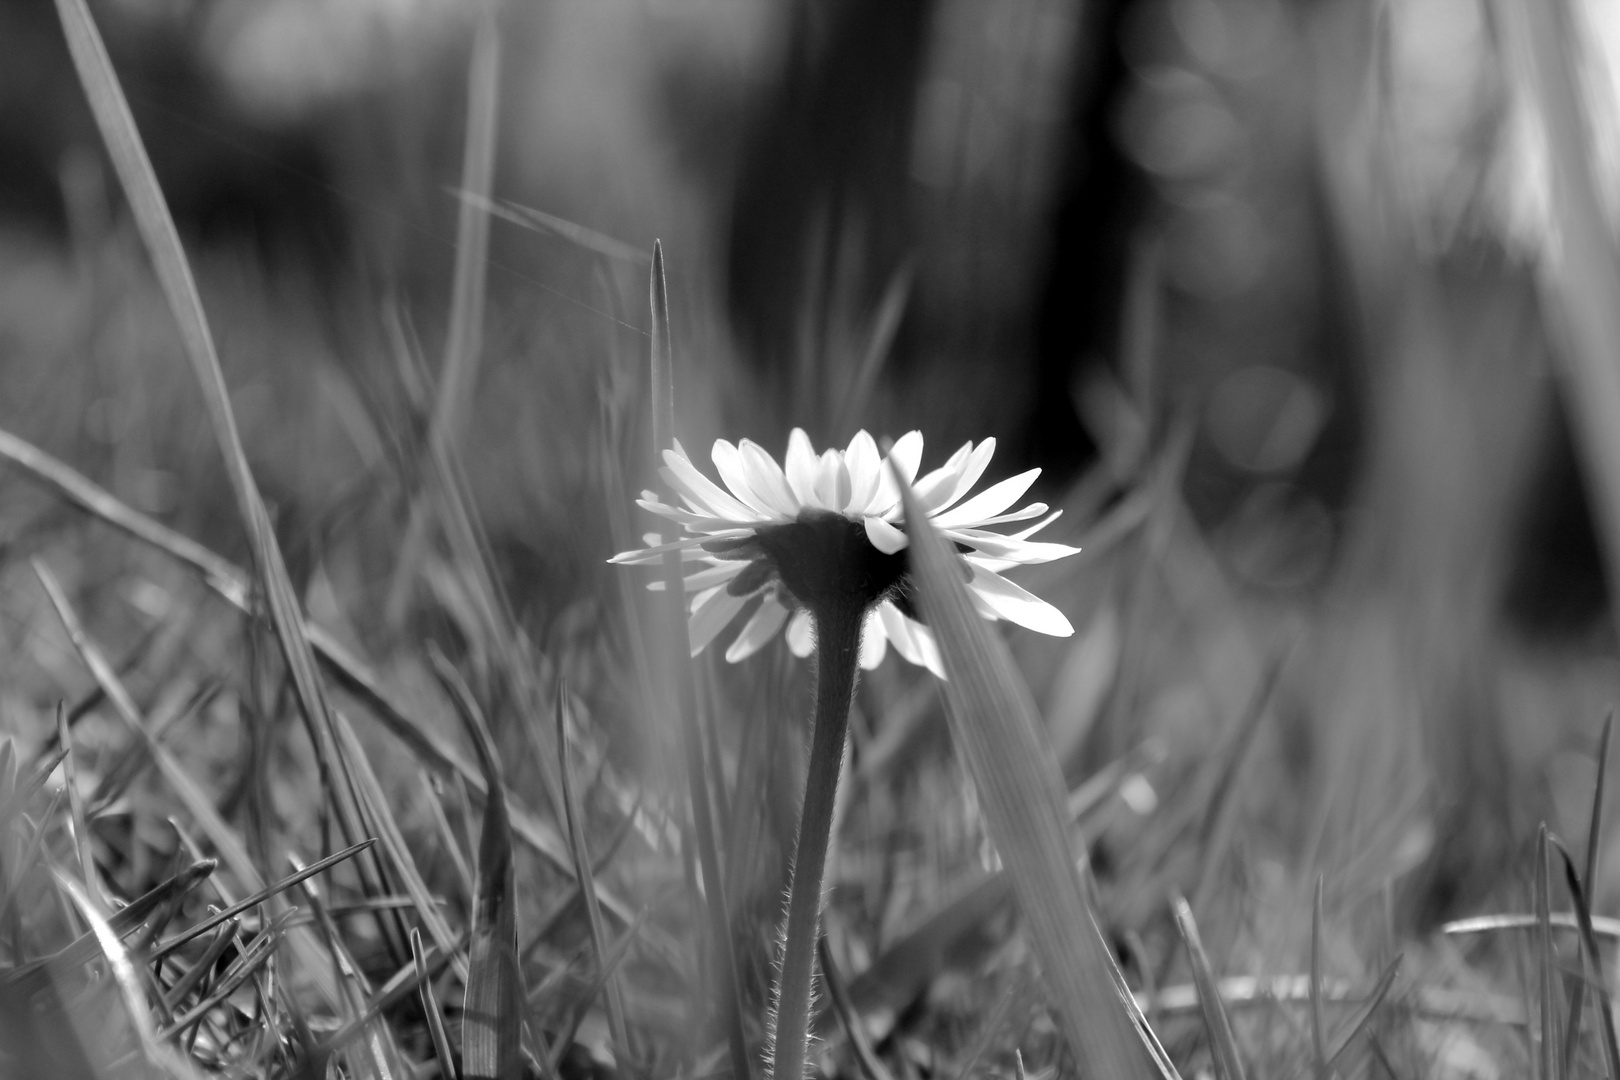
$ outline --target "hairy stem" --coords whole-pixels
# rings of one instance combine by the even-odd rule
[[[795,853],[781,970],[776,990],[776,1011],[771,1053],[771,1080],[801,1080],[806,1071],[811,995],[823,880],[838,779],[844,754],[848,720],[856,678],[865,603],[853,600],[821,606],[814,612],[817,626],[817,685],[814,724],[807,779]]]

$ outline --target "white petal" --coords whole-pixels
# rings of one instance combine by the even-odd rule
[[[791,432],[785,460],[787,481],[801,507],[816,504],[815,491],[818,468],[817,459],[806,433],[801,428],[796,428]]]
[[[735,663],[758,651],[776,634],[788,617],[789,611],[772,595],[768,595],[726,652],[725,657],[728,662]]]
[[[908,484],[914,480],[920,461],[923,440],[920,431],[911,431],[894,443],[879,472],[879,486],[866,511],[870,515],[881,516],[892,521],[901,515],[900,490],[893,473],[897,469],[901,477]]]
[[[860,647],[859,664],[863,670],[873,670],[880,665],[887,652],[887,637],[876,610],[868,610],[864,618]]]
[[[915,492],[919,500],[926,506],[931,498],[936,497],[942,488],[951,488],[954,483],[973,448],[973,444],[970,440],[951,455],[946,464],[933,470],[914,483]]]
[[[929,498],[923,500],[924,509],[932,516],[946,509],[970,491],[984,473],[995,450],[996,442],[995,438],[987,438],[972,450],[963,464],[953,486],[943,487]]]
[[[790,519],[795,516],[800,508],[800,502],[795,496],[781,468],[770,454],[751,440],[743,439],[739,446],[751,485],[777,512]]]
[[[726,627],[747,602],[748,598],[733,596],[723,588],[718,588],[707,594],[691,616],[689,622],[691,653],[695,657]]]
[[[1058,609],[997,574],[975,566],[970,590],[977,595],[1000,617],[1035,631],[1053,636],[1065,637],[1073,634],[1073,627]]]
[[[920,666],[924,664],[923,657],[909,628],[905,617],[891,601],[884,601],[875,607],[884,631],[899,653],[910,663]]]
[[[807,658],[814,650],[814,633],[813,620],[808,608],[799,608],[794,613],[787,626],[785,637],[790,650],[798,658]]]
[[[705,477],[684,457],[672,451],[665,451],[666,468],[659,470],[668,482],[692,502],[695,509],[708,511],[717,517],[736,520],[758,520],[761,516]]]
[[[893,554],[906,548],[910,542],[905,533],[881,518],[869,516],[863,519],[867,537],[873,546],[885,554]]]
[[[723,562],[719,565],[700,570],[684,578],[684,591],[690,593],[700,591],[728,581],[750,565],[749,561],[736,560]],[[649,584],[648,588],[654,591],[665,591],[665,581],[656,580]]]
[[[694,531],[711,532],[721,530],[729,530],[747,527],[752,528],[757,523],[757,517],[746,521],[729,520],[702,513],[645,500],[637,500],[637,505],[654,513],[687,526]]]
[[[777,513],[765,497],[753,488],[741,453],[737,447],[725,439],[717,439],[713,445],[711,457],[718,473],[732,493],[758,515],[766,517],[777,517]]]
[[[672,551],[686,551],[713,539],[739,538],[752,535],[753,529],[736,529],[710,535],[689,536],[666,544],[660,544],[644,549],[622,552],[609,559],[610,563],[624,565],[642,564],[657,561],[666,553]]]
[[[915,480],[920,463],[923,446],[923,437],[920,431],[912,430],[896,440],[890,450],[887,460],[893,463],[903,480],[909,484]]]
[[[840,513],[844,512],[849,501],[851,486],[849,473],[842,452],[830,449],[823,452],[819,460],[817,477],[815,485],[816,503],[822,508]]]
[[[1025,541],[979,530],[953,529],[945,534],[952,540],[968,546],[988,558],[1007,561],[1015,565],[1033,565],[1052,561],[1079,553],[1082,549],[1058,543]]]
[[[843,458],[850,476],[851,493],[844,509],[849,514],[865,514],[879,489],[882,466],[882,461],[875,442],[870,434],[863,429],[852,438]]]
[[[931,672],[942,680],[947,678],[941,655],[934,637],[929,629],[913,620],[906,618],[907,623],[923,659],[923,665]]]
[[[1042,471],[1035,468],[999,482],[953,509],[937,514],[933,519],[936,526],[942,528],[976,525],[985,520],[1003,512],[1025,493]]]

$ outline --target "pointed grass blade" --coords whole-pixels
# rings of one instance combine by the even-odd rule
[[[1172,903],[1176,923],[1187,950],[1216,1070],[1219,1080],[1246,1080],[1229,1018],[1219,995],[1219,989],[1203,947],[1191,909],[1183,898],[1175,896]]]
[[[476,749],[490,795],[485,807],[477,861],[477,876],[462,1024],[462,1067],[464,1080],[515,1080],[523,1075],[522,1027],[524,995],[519,965],[515,885],[510,824],[506,811],[505,789],[496,748],[481,712],[462,679],[436,651],[430,659]]]
[[[454,1056],[451,1050],[441,1011],[432,987],[432,978],[423,949],[420,931],[412,927],[410,939],[419,992],[430,1037],[440,1069],[440,1074],[448,1080],[453,1080],[457,1075]]]
[[[929,522],[909,484],[896,473],[904,500],[910,571],[924,618],[938,641],[948,677],[944,686],[953,745],[973,780],[993,838],[1021,906],[1059,1024],[1082,1075],[1123,1078],[1154,1076],[1149,1054],[1121,998],[1112,960],[1089,906],[1068,833],[1063,782],[1038,721],[1034,704],[1005,646],[976,611],[964,584],[960,559]]]
[[[1537,1059],[1539,1080],[1562,1080],[1562,1059],[1558,1052],[1554,1033],[1559,1030],[1556,996],[1558,987],[1557,957],[1552,935],[1550,916],[1551,903],[1549,830],[1543,822],[1539,830],[1535,848],[1535,864],[1533,872],[1534,901],[1537,927],[1533,954],[1538,976],[1539,1036]]]
[[[715,1000],[726,1035],[735,1080],[749,1080],[752,1074],[739,992],[739,970],[733,944],[730,915],[716,827],[711,783],[719,780],[708,775],[690,653],[683,573],[679,553],[669,552],[662,563],[664,596],[662,612],[666,662],[673,671],[676,684],[676,705],[685,760],[689,796],[704,886],[701,902],[708,917],[708,946],[714,953]],[[655,241],[649,285],[651,316],[650,381],[652,402],[651,421],[655,467],[662,464],[661,453],[673,445],[674,404],[672,339],[667,288],[661,242]],[[674,539],[674,524],[660,518],[661,540],[666,543]]]
[[[1620,1044],[1617,1040],[1611,995],[1603,968],[1602,955],[1592,924],[1590,908],[1580,876],[1575,867],[1573,859],[1563,845],[1553,838],[1551,842],[1560,855],[1581,933],[1583,952],[1591,977],[1579,980],[1577,986],[1591,985],[1595,987],[1605,1061],[1609,1077],[1620,1077]],[[1579,1013],[1570,1017],[1571,1028],[1579,1030]],[[1571,1005],[1572,1014],[1580,998],[1575,997]],[[1565,1054],[1566,1063],[1572,1056]]]
[[[1365,1028],[1390,991],[1402,965],[1402,957],[1397,956],[1383,971],[1368,998],[1344,1025],[1345,1033],[1338,1045],[1327,1057],[1328,1070],[1335,1069],[1356,1038]],[[1376,1049],[1376,1038],[1371,1043],[1375,1048],[1375,1053],[1381,1052]]]

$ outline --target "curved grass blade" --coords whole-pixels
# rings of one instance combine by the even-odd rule
[[[1591,974],[1590,979],[1582,979],[1576,984],[1583,987],[1588,981],[1596,988],[1598,1012],[1601,1020],[1602,1046],[1609,1077],[1620,1077],[1620,1044],[1617,1040],[1611,996],[1603,969],[1601,950],[1592,927],[1590,909],[1581,880],[1570,854],[1554,837],[1551,842],[1561,857],[1564,866],[1566,882],[1572,896],[1575,913],[1580,925],[1583,950]],[[1579,1028],[1579,1014],[1571,1016],[1571,1028]],[[1571,1056],[1566,1052],[1566,1063]]]
[[[1121,997],[1113,962],[1092,914],[1068,834],[1064,786],[1029,694],[1006,648],[975,610],[962,579],[960,561],[928,520],[908,482],[895,473],[904,501],[909,544],[909,567],[925,620],[936,635],[949,677],[944,686],[953,743],[975,785],[994,840],[1019,900],[1060,1027],[1083,1076],[1126,1078],[1155,1076],[1150,1056]]]
[[[506,812],[505,790],[496,747],[471,692],[444,658],[435,651],[429,656],[477,751],[490,794],[485,809],[478,853],[477,877],[462,1025],[462,1063],[464,1080],[515,1080],[524,1074],[522,1036],[524,995],[519,964],[515,886],[510,825]]]
[[[1587,883],[1595,883],[1600,858],[1604,800],[1606,784],[1606,770],[1613,728],[1613,711],[1605,719],[1599,746],[1592,809],[1589,820],[1583,879]],[[1580,1027],[1585,1008],[1586,985],[1584,980],[1575,980],[1570,996],[1569,1015],[1563,1052],[1564,1068],[1567,1075],[1570,1071],[1578,1043]],[[1588,904],[1585,923],[1580,926],[1583,936],[1590,931],[1591,916]],[[1611,1065],[1611,1076],[1617,1075]]]
[[[152,1026],[141,978],[119,936],[111,927],[99,904],[85,887],[64,873],[56,871],[57,879],[87,922],[111,970],[137,1040],[142,1057],[154,1068],[178,1080],[199,1075],[179,1055],[161,1046],[158,1035]]]
[[[1403,958],[1398,955],[1384,970],[1375,984],[1373,992],[1352,1017],[1344,1026],[1345,1034],[1336,1048],[1327,1056],[1327,1065],[1330,1070],[1337,1066],[1356,1038],[1370,1021],[1376,1010],[1387,996],[1398,974]],[[1376,1039],[1371,1043],[1376,1047]]]
[[[1171,900],[1176,924],[1186,946],[1194,980],[1217,1073],[1221,1080],[1245,1080],[1245,1075],[1229,1019],[1223,1004],[1190,907],[1182,897],[1176,896]]]
[[[213,859],[198,861],[107,917],[107,922],[113,933],[121,939],[134,932],[161,906],[184,897],[212,873],[217,864]],[[31,972],[48,966],[55,972],[68,972],[90,961],[102,949],[94,933],[87,933],[54,954],[0,973],[0,985],[17,981]]]
[[[453,1080],[457,1077],[455,1062],[443,1021],[443,1016],[432,987],[432,978],[423,949],[420,932],[413,927],[410,934],[410,940],[419,993],[432,1044],[440,1066],[441,1076]]]

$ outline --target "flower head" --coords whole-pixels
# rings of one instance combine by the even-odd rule
[[[785,625],[790,650],[807,657],[814,647],[812,614],[834,604],[859,603],[866,612],[861,642],[861,667],[875,669],[891,644],[909,661],[943,675],[938,649],[929,630],[918,621],[911,602],[905,551],[908,545],[900,492],[889,465],[911,486],[932,523],[961,551],[970,594],[981,615],[1060,637],[1074,632],[1058,609],[1002,577],[1002,572],[1016,565],[1042,563],[1076,553],[1078,548],[1028,539],[1060,514],[1039,502],[1008,512],[1040,473],[1036,468],[1002,481],[962,501],[986,471],[996,440],[964,444],[944,465],[918,478],[923,439],[916,430],[896,440],[885,459],[868,433],[859,431],[844,450],[830,449],[816,455],[804,430],[792,431],[783,467],[753,442],[716,440],[711,456],[725,489],[701,474],[678,443],[664,454],[663,476],[680,498],[680,505],[670,505],[648,490],[637,504],[684,527],[688,535],[665,545],[648,533],[648,548],[621,553],[610,561],[622,564],[652,563],[675,550],[690,564],[684,586],[691,595],[690,637],[695,656],[758,597],[757,606],[725,654],[734,663],[761,649]],[[1035,523],[1008,535],[989,528],[1033,519]]]

